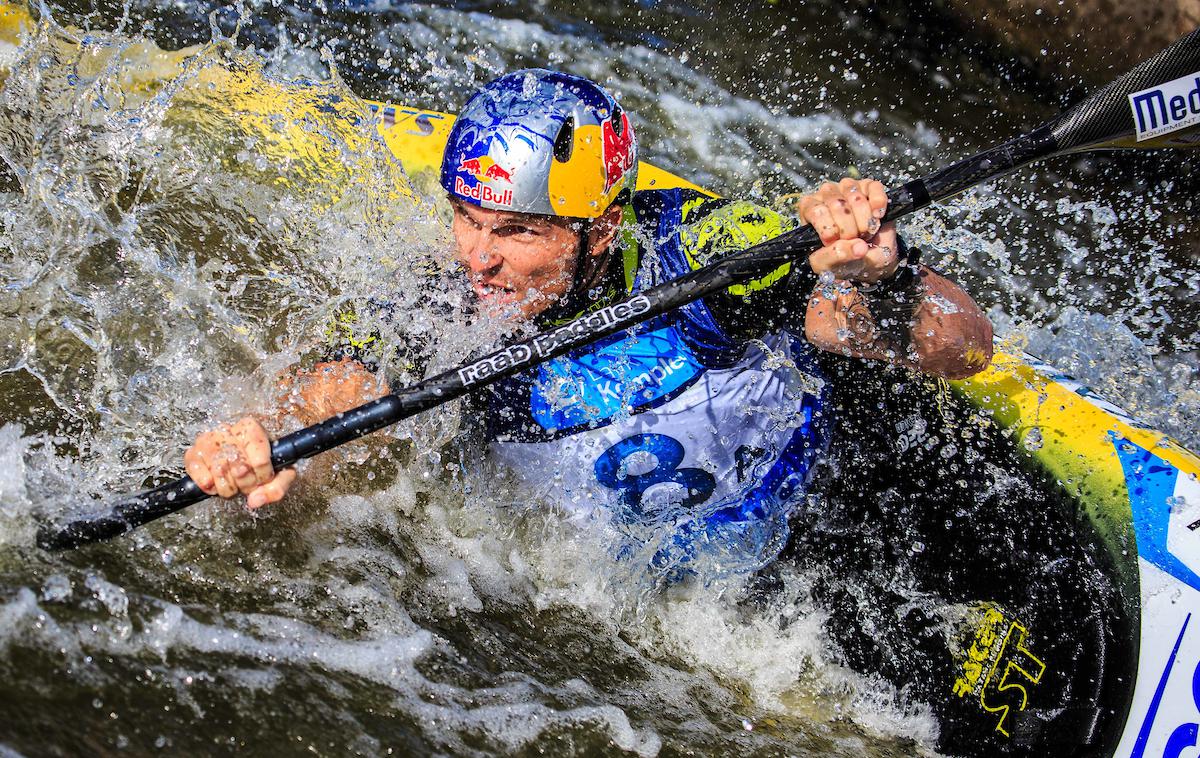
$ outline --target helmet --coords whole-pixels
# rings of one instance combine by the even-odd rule
[[[542,69],[529,69],[508,74],[488,84],[470,98],[452,128],[443,157],[440,184],[452,196],[484,208],[590,219],[597,218],[625,192],[633,192],[636,183],[637,143],[628,116],[606,91],[585,78]]]

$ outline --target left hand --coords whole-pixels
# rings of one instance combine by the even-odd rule
[[[824,246],[810,255],[808,263],[816,274],[831,271],[835,278],[863,284],[872,284],[892,277],[899,264],[897,236],[894,223],[880,224],[888,203],[883,183],[873,180],[844,178],[837,184],[826,182],[815,192],[801,197],[796,206],[802,220],[815,228]]]

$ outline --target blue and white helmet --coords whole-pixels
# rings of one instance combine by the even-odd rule
[[[589,219],[598,218],[623,192],[635,190],[637,169],[637,143],[629,118],[608,92],[585,78],[542,69],[529,69],[507,74],[484,86],[469,99],[452,128],[442,160],[441,184],[451,196],[484,208]]]

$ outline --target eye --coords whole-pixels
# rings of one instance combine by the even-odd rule
[[[520,224],[507,224],[500,227],[496,230],[498,235],[505,236],[532,236],[538,234],[537,230],[532,227]]]
[[[456,203],[453,207],[453,216],[455,222],[468,224],[473,228],[477,229],[481,228],[481,224],[472,217]]]

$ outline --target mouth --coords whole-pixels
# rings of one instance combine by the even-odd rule
[[[477,283],[472,284],[475,293],[480,302],[492,305],[502,305],[515,302],[519,299],[517,291],[513,288],[494,283]]]

